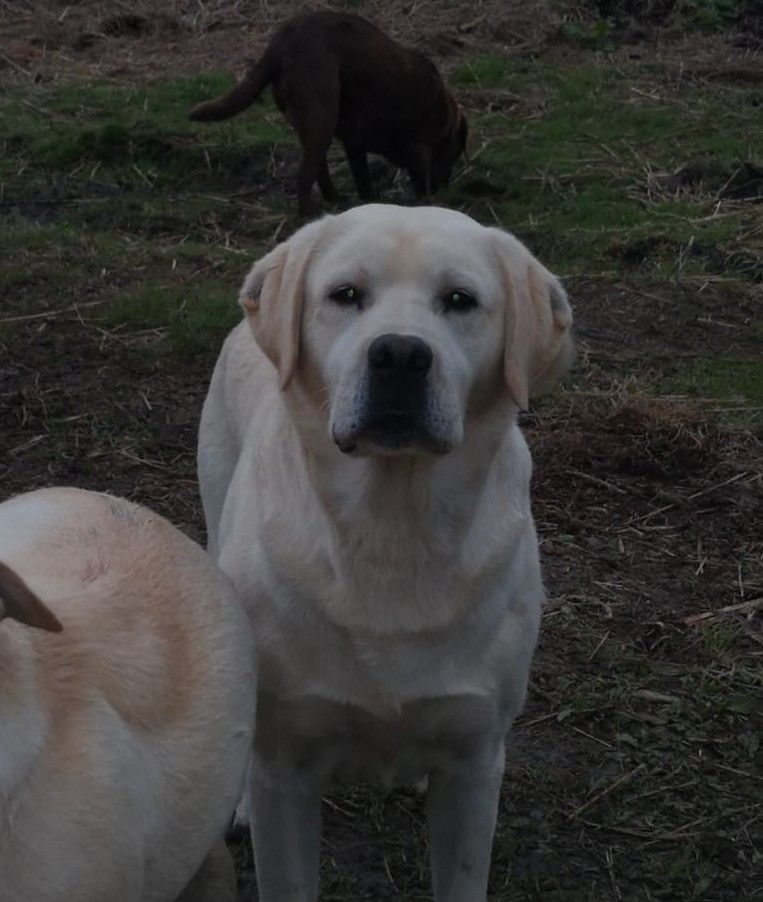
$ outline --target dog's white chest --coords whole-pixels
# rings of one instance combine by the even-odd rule
[[[289,759],[302,768],[316,772],[323,778],[370,781],[387,787],[413,783],[434,770],[446,768],[451,760],[468,753],[475,739],[496,723],[496,700],[490,698],[468,695],[410,702],[382,716],[354,705],[338,703],[315,697],[284,700],[266,692],[260,695],[259,704],[257,747],[263,759]]]

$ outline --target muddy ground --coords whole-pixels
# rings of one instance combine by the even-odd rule
[[[563,387],[522,418],[535,460],[533,495],[549,598],[527,706],[512,736],[491,877],[491,900],[763,899],[761,726],[763,563],[761,312],[761,147],[749,146],[749,186],[731,196],[718,192],[720,214],[742,215],[740,230],[722,244],[666,246],[664,229],[607,248],[606,261],[581,258],[561,269],[575,308],[579,361]],[[0,312],[0,497],[49,484],[71,484],[118,493],[150,505],[203,542],[194,457],[199,412],[223,328],[202,324],[173,344],[173,322],[136,319],[120,299],[135,283],[169,278],[154,258],[121,249],[102,266],[102,235],[169,248],[181,245],[172,205],[211,188],[186,183],[161,217],[126,212],[131,184],[79,180],[76,161],[48,174],[6,133],[5,152],[19,164],[4,171],[0,209],[6,241]],[[677,71],[691,71],[705,93],[743,84],[751,117],[762,116],[763,75],[756,4],[747,4],[737,19],[701,27],[656,3],[610,16],[601,4],[357,2],[349,5],[434,56],[448,74],[487,53],[517,63],[538,61],[554,71],[580,65],[632,72],[666,95]],[[50,100],[56,85],[137,85],[239,67],[262,47],[268,31],[295,3],[47,3],[0,0],[0,102],[19,97],[44,117],[69,115]],[[321,899],[429,899],[423,803],[414,793],[334,788],[326,794]],[[216,189],[222,207],[193,213],[200,250],[177,260],[176,293],[192,304],[197,287],[216,283],[232,302],[251,257],[294,228],[292,174],[297,150],[287,137],[253,169],[229,170]],[[544,117],[544,97],[466,81],[456,90],[474,122],[474,150],[491,137],[495,115]],[[488,222],[503,193],[499,177],[467,165],[456,204]],[[252,898],[253,876],[247,841],[234,841],[243,898]],[[664,191],[664,181],[645,169],[639,192]],[[386,198],[397,200],[406,190],[389,175]],[[537,228],[532,246],[544,257],[544,229]]]

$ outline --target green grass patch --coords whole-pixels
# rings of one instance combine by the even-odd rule
[[[727,357],[708,357],[696,359],[680,367],[661,389],[686,395],[691,398],[716,399],[718,408],[722,411],[721,419],[728,427],[748,429],[763,439],[763,366],[759,360],[750,360]]]
[[[458,66],[451,75],[451,81],[456,85],[488,88],[500,86],[505,82],[510,70],[510,57],[499,54],[491,53],[476,56],[470,60]]]
[[[478,55],[457,67],[451,79],[458,85],[480,91],[506,90],[520,97],[543,96],[543,108],[531,115],[485,112],[471,115],[473,135],[485,144],[464,176],[436,198],[438,203],[461,207],[485,222],[497,220],[523,237],[555,267],[568,272],[610,271],[645,265],[669,272],[688,243],[704,252],[694,255],[690,265],[715,271],[724,263],[712,250],[733,239],[742,226],[742,214],[711,219],[717,195],[732,174],[763,145],[763,122],[751,113],[754,91],[743,86],[709,93],[695,87],[664,88],[661,96],[646,96],[628,76],[597,66],[558,67],[492,53]],[[243,215],[229,199],[232,191],[269,184],[272,145],[295,146],[295,138],[268,97],[231,122],[202,125],[187,120],[187,110],[194,102],[220,93],[231,83],[227,75],[205,74],[139,86],[81,82],[8,91],[0,102],[0,127],[6,152],[0,159],[0,175],[8,204],[18,203],[24,217],[45,220],[53,213],[58,222],[74,227],[126,232],[148,238],[174,235],[201,242],[210,241],[209,226],[262,241],[272,224],[259,231],[257,215]],[[655,193],[649,183],[650,173],[672,170],[695,161],[688,184]],[[639,259],[639,249],[649,239],[650,253]]]
[[[763,120],[753,114],[754,88],[662,84],[659,94],[641,89],[628,74],[593,65],[564,67],[492,53],[478,55],[456,67],[451,79],[471,97],[503,91],[528,101],[528,108],[507,114],[484,107],[470,113],[476,157],[435,202],[461,208],[485,223],[497,222],[519,234],[549,266],[565,274],[648,272],[658,277],[725,271],[739,235],[749,228],[749,214],[732,210],[714,218],[720,193],[746,161],[754,161],[763,143]],[[0,235],[12,255],[0,289],[30,292],[37,286],[82,279],[98,292],[100,272],[121,274],[119,290],[136,291],[174,276],[213,271],[229,289],[238,283],[245,263],[225,247],[248,251],[265,246],[293,201],[273,179],[272,150],[296,156],[296,139],[268,96],[230,122],[202,125],[186,119],[190,105],[227,89],[231,78],[219,73],[138,85],[75,82],[10,89],[0,99],[0,132],[5,153],[0,155],[3,204],[11,213]],[[179,325],[164,325],[181,344]],[[739,268],[739,279],[752,278],[745,268]],[[206,328],[201,320],[185,333]],[[683,182],[673,175],[683,167]]]
[[[705,358],[694,361],[677,379],[677,385],[689,395],[723,399],[740,399],[750,403],[763,405],[763,366],[759,360],[751,361],[728,358]]]
[[[690,244],[704,251],[703,265],[715,272],[724,262],[713,258],[713,249],[732,239],[742,227],[743,215],[711,219],[719,192],[745,161],[754,159],[763,143],[763,120],[751,114],[755,91],[742,87],[711,93],[692,87],[649,98],[626,76],[596,67],[555,68],[542,63],[519,62],[492,55],[478,57],[455,71],[457,82],[485,90],[503,88],[521,97],[539,93],[545,98],[542,110],[531,116],[488,113],[476,125],[485,143],[470,169],[437,200],[466,209],[484,220],[496,219],[522,236],[555,267],[580,272],[629,268],[628,248],[651,237],[665,236],[661,249],[657,241],[650,256],[650,264],[669,270],[679,256],[681,246]],[[683,179],[671,175],[690,162]]]
[[[33,176],[51,177],[55,172],[120,185],[177,186],[196,182],[228,184],[233,177],[247,176],[264,178],[267,161],[266,149],[275,142],[294,139],[269,98],[255,105],[251,111],[233,121],[204,127],[187,119],[187,111],[194,102],[214,96],[229,87],[230,79],[220,75],[201,75],[191,79],[181,79],[136,86],[77,82],[50,88],[44,85],[31,97],[28,89],[10,89],[0,102],[0,130],[4,136],[5,153],[0,160],[0,177],[10,181],[23,176],[26,185]]]
[[[608,50],[613,48],[612,27],[606,19],[597,19],[591,23],[569,22],[563,22],[560,31],[567,40],[584,48],[595,50]]]
[[[192,356],[199,352],[213,353],[241,315],[236,303],[236,289],[259,249],[244,253],[192,239],[165,241],[123,233],[80,229],[65,223],[34,225],[19,221],[0,227],[0,241],[7,255],[7,264],[0,269],[0,299],[7,315],[22,315],[29,308],[54,310],[72,304],[84,304],[83,313],[102,329],[124,331],[161,330],[165,339],[158,348]],[[13,329],[13,323],[0,326],[0,331]]]
[[[134,287],[128,292],[117,296],[109,306],[105,319],[108,328],[129,331],[148,330],[163,330],[166,336],[166,350],[185,356],[193,356],[201,352],[212,353],[220,346],[225,336],[241,318],[241,311],[236,303],[235,294],[226,283],[216,280],[195,283],[191,285],[177,284],[157,285],[153,283]]]

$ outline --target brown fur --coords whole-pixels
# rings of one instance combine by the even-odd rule
[[[316,180],[326,201],[335,201],[338,195],[329,175],[326,153],[334,136],[343,144],[361,200],[372,200],[372,187],[366,154],[377,153],[408,172],[417,198],[424,198],[448,182],[453,165],[466,147],[467,122],[433,63],[419,51],[403,47],[365,19],[343,13],[313,12],[290,19],[276,31],[263,55],[232,90],[220,98],[197,105],[190,111],[190,119],[204,121],[227,119],[252,104],[266,87],[271,84],[276,104],[296,130],[304,152],[296,181],[300,214],[311,213],[311,189]]]

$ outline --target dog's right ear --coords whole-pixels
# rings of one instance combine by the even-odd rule
[[[557,278],[551,273],[511,234],[497,229],[490,229],[495,239],[506,295],[504,370],[506,383],[518,408],[527,409],[530,398],[549,390],[572,365],[575,355],[572,333],[572,311],[566,293]]]
[[[246,278],[238,300],[246,314],[257,343],[276,368],[281,389],[286,388],[296,368],[299,351],[301,322],[307,272],[319,239],[332,217],[326,217],[301,228],[289,239],[278,246],[255,264]]]
[[[23,624],[51,632],[59,632],[63,629],[61,623],[50,610],[11,568],[0,562],[0,622],[5,618],[14,619]]]

